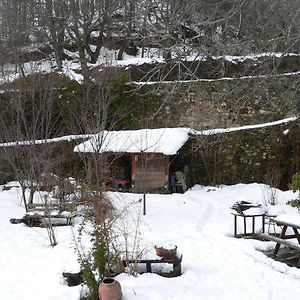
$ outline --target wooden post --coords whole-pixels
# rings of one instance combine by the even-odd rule
[[[237,216],[235,213],[234,218],[234,235],[236,238],[237,234]]]
[[[92,182],[93,166],[93,162],[90,156],[91,155],[86,155],[87,163],[87,179],[88,183],[91,183]]]
[[[152,261],[148,261],[147,263],[146,261],[146,267],[147,273],[152,273],[151,262]]]
[[[298,230],[295,228],[293,228],[293,230],[297,239],[299,244],[300,244],[300,236]]]
[[[173,263],[173,272],[174,276],[180,276],[181,274],[181,260],[176,257]]]
[[[146,215],[146,194],[144,190],[143,195],[143,215]]]
[[[287,225],[284,225],[281,233],[279,238],[281,239],[285,239],[285,234],[287,230]],[[275,257],[278,253],[279,249],[281,245],[280,243],[277,243],[275,247],[274,253]]]
[[[169,183],[169,156],[165,156],[164,162],[165,172],[165,186],[167,186],[167,189],[170,190]]]
[[[131,155],[131,185],[132,191],[134,191],[136,187],[135,186],[136,174],[137,166],[137,162],[136,160],[137,154],[133,153]]]

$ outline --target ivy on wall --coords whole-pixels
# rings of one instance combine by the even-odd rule
[[[230,184],[256,182],[262,182],[266,183],[276,176],[279,176],[276,186],[283,189],[287,188],[293,174],[300,170],[300,131],[297,123],[295,122],[283,125],[253,130],[241,131],[205,137],[199,136],[194,138],[190,149],[192,170],[194,174],[194,181],[203,184]],[[289,129],[288,134],[285,130]]]

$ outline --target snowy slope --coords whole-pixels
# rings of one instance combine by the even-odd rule
[[[98,60],[95,64],[88,64],[88,67],[93,68],[106,66],[122,67],[137,66],[145,64],[165,63],[165,59],[163,57],[163,50],[158,48],[144,48],[144,55],[142,58],[142,50],[138,48],[138,53],[136,56],[132,56],[125,53],[122,60],[117,60],[118,51],[102,47],[100,53]],[[175,51],[172,55],[172,59],[179,59],[185,61],[207,61],[207,59],[220,60],[235,64],[247,61],[254,63],[260,59],[280,59],[286,57],[298,57],[300,54],[291,53],[271,52],[259,53],[255,53],[247,55],[235,56],[228,55],[220,56],[209,56],[200,54],[197,52],[184,56],[180,55],[178,56]],[[54,55],[50,54],[47,58],[35,61],[30,61],[26,62],[22,65],[24,76],[38,73],[43,74],[47,74],[55,71],[57,66],[55,60]],[[59,73],[63,74],[72,80],[82,83],[83,79],[83,75],[81,73],[81,66],[79,60],[79,55],[78,51],[74,52],[63,50],[72,60],[63,60],[62,65],[62,69]],[[0,85],[4,83],[11,82],[23,76],[15,64],[9,63],[3,64],[3,71],[0,75]],[[207,82],[225,80],[234,80],[238,78],[230,78],[208,79],[203,78],[203,79],[183,81],[184,82],[207,81]],[[239,79],[260,78],[269,78],[270,74],[265,75],[249,76],[238,76]],[[298,71],[272,75],[270,76],[288,76],[299,75]],[[154,84],[158,82],[147,81],[149,82],[134,82],[137,84]],[[161,81],[158,83],[171,83],[168,81]]]
[[[135,277],[122,274],[117,277],[123,287],[123,300],[208,299],[235,299],[276,300],[295,299],[300,296],[300,270],[272,260],[257,250],[271,249],[275,243],[233,238],[233,219],[229,208],[235,201],[246,200],[256,203],[264,203],[265,185],[255,184],[240,184],[232,186],[212,187],[196,186],[184,194],[160,195],[147,195],[147,215],[142,217],[141,232],[143,238],[140,245],[152,255],[154,245],[163,244],[176,244],[183,255],[183,275],[176,278],[164,278],[155,274],[145,274]],[[60,276],[63,271],[78,271],[77,260],[73,250],[72,232],[70,227],[55,228],[59,245],[53,248],[48,246],[46,231],[42,228],[30,228],[23,225],[13,225],[8,222],[11,217],[21,217],[25,210],[19,206],[20,196],[16,187],[11,190],[0,192],[0,283],[1,299],[9,300],[26,299],[41,299],[46,300],[55,299],[74,300],[79,298],[80,287],[67,287]],[[141,195],[126,193],[111,193],[109,194],[117,207],[129,205],[129,217],[141,213]],[[278,211],[299,214],[296,210],[285,205],[287,200],[295,198],[294,193],[278,191],[279,204],[274,208]]]

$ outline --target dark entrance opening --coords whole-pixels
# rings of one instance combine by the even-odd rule
[[[182,156],[174,156],[171,160],[169,168],[169,188],[171,193],[184,193],[190,186],[189,177],[190,169],[189,164],[189,160],[186,158]]]
[[[117,157],[118,156],[113,156],[111,157],[112,165],[112,186],[113,190],[118,191],[124,191],[122,192],[130,191],[131,187],[131,157],[128,155],[124,155]]]

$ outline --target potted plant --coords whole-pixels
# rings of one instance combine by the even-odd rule
[[[155,248],[156,254],[164,259],[169,260],[175,259],[177,255],[177,246],[168,247],[168,248],[164,246],[155,246]]]
[[[119,300],[123,297],[122,296],[121,286],[119,282],[113,278],[109,278],[104,278],[102,282],[100,283],[99,288],[99,299],[102,300]]]

